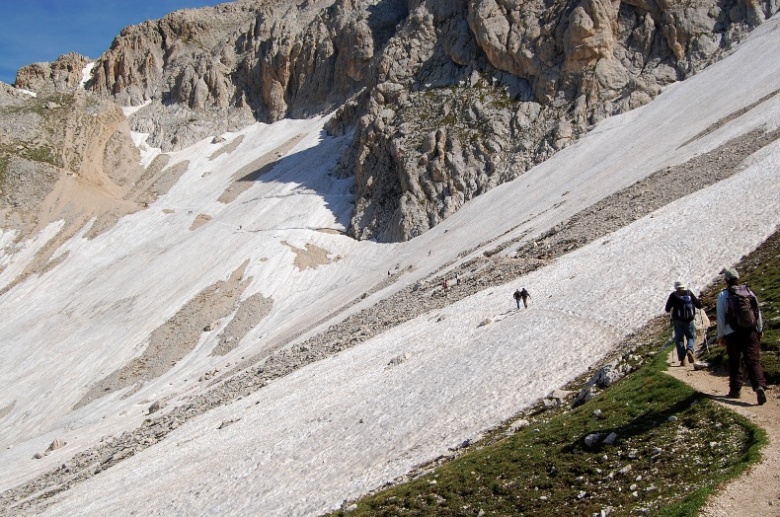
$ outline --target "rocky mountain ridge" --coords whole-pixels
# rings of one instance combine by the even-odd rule
[[[780,9],[778,0],[699,0],[682,4],[669,2],[582,0],[550,3],[509,0],[305,0],[294,3],[242,0],[209,8],[179,11],[123,30],[96,63],[86,89],[94,95],[127,106],[144,106],[129,119],[132,130],[150,134],[148,144],[167,150],[179,149],[207,136],[238,129],[257,120],[267,122],[336,111],[327,129],[334,134],[352,134],[352,144],[334,174],[355,179],[356,208],[349,233],[360,240],[396,241],[414,238],[458,210],[467,200],[516,177],[577,139],[599,120],[646,104],[668,84],[682,80],[718,59],[755,26]],[[33,65],[20,69],[15,86],[39,92],[70,92],[76,88],[79,68],[86,59],[70,54],[49,66]]]

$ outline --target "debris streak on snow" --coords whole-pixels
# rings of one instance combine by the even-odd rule
[[[64,226],[62,221],[58,221],[50,224],[35,237],[15,245],[9,240],[7,236],[13,236],[16,232],[3,232],[0,236],[0,265],[5,266],[4,270],[0,271],[0,288],[10,284],[25,268],[34,258],[37,252],[53,239]]]

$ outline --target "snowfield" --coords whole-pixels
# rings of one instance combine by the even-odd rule
[[[325,118],[253,125],[215,145],[210,138],[173,155],[167,167],[187,166],[175,186],[147,209],[122,218],[113,229],[91,240],[77,234],[56,253],[62,261],[43,275],[30,277],[0,297],[0,488],[6,490],[60,466],[76,453],[141,425],[152,401],[165,400],[164,413],[210,387],[199,379],[205,372],[288,347],[410,285],[426,280],[447,264],[467,259],[523,234],[530,241],[585,208],[663,168],[679,164],[756,129],[780,129],[780,18],[760,26],[732,55],[689,80],[670,87],[649,105],[597,125],[591,134],[514,181],[478,197],[434,229],[407,243],[356,242],[343,235],[352,211],[351,181],[327,176],[348,140],[324,136]],[[675,280],[684,280],[696,292],[777,230],[780,219],[780,140],[754,154],[739,173],[676,201],[529,274],[402,323],[354,347],[301,368],[232,403],[213,409],[175,429],[161,442],[54,497],[44,515],[315,515],[330,511],[440,455],[505,420],[578,375],[622,343],[623,337],[660,313]],[[232,316],[219,318],[217,329],[202,332],[183,358],[140,386],[119,388],[78,406],[92,386],[144,353],[152,334],[207,288],[238,272],[244,285],[242,301],[258,293],[272,301],[271,310],[224,356],[211,354]],[[12,234],[0,232],[0,287],[8,285],[58,229],[54,224],[33,241],[14,244]],[[218,197],[263,158],[291,141],[293,146],[231,202]],[[511,292],[524,285],[531,293],[529,309],[515,310]],[[41,459],[31,459],[58,437],[68,444]],[[207,216],[202,225],[192,228],[197,216]]]

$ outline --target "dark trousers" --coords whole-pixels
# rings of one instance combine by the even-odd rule
[[[760,386],[766,388],[766,382],[760,360],[760,341],[758,333],[754,330],[744,330],[740,329],[725,337],[728,356],[729,380],[730,391],[739,391],[744,383],[744,375],[741,362],[744,358],[746,372],[754,391]]]

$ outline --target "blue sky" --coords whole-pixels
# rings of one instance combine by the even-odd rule
[[[17,69],[31,63],[43,61],[51,62],[64,53],[74,51],[94,59],[108,49],[113,39],[125,26],[139,23],[149,19],[157,19],[172,11],[184,8],[221,4],[228,0],[0,0],[0,81],[12,84],[15,80]]]

